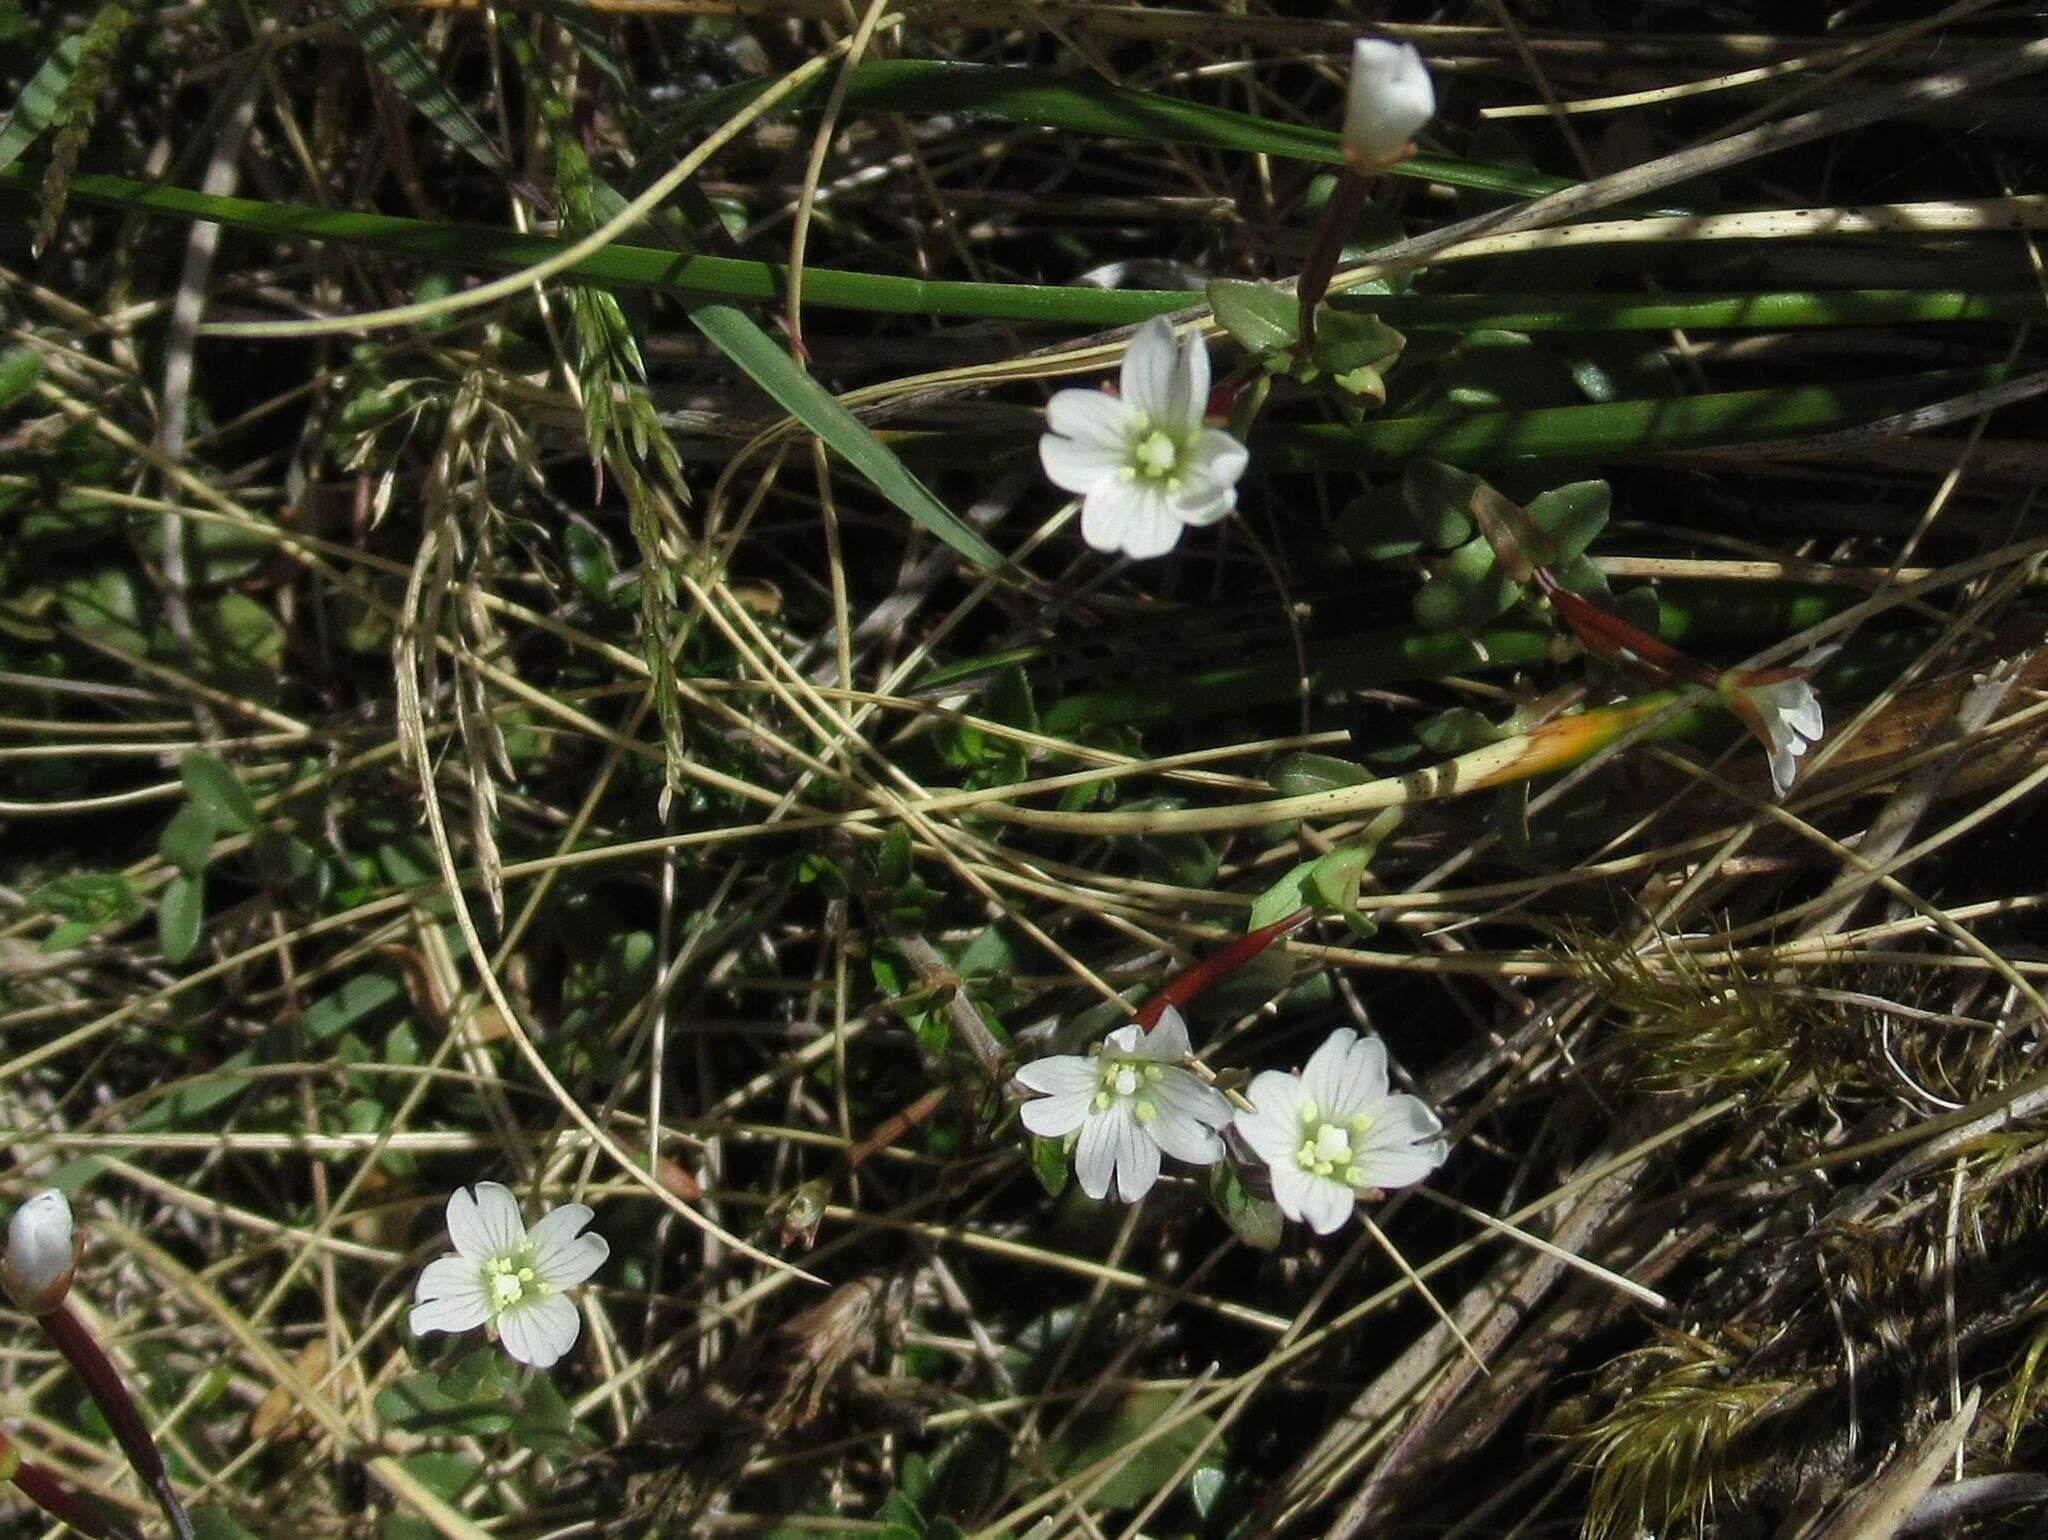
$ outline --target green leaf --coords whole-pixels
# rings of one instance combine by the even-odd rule
[[[1483,483],[1473,474],[1438,461],[1425,459],[1413,462],[1403,470],[1400,486],[1401,504],[1416,532],[1429,547],[1448,551],[1471,539],[1474,527],[1470,514],[1471,499]]]
[[[257,826],[259,815],[250,794],[232,770],[218,758],[201,750],[184,755],[180,765],[180,777],[191,803],[204,811],[215,827],[248,833]]]
[[[318,863],[318,854],[307,841],[279,830],[265,828],[257,832],[252,842],[251,855],[259,875],[266,884],[280,888],[301,882],[313,873]]]
[[[159,849],[163,856],[188,877],[196,877],[204,871],[209,861],[217,826],[209,807],[197,802],[187,802],[168,822],[159,838]]]
[[[64,920],[41,945],[44,951],[57,951],[78,943],[109,923],[128,924],[146,912],[146,906],[131,880],[121,873],[75,872],[46,882],[28,894],[28,909]]]
[[[1260,358],[1292,349],[1298,341],[1300,313],[1297,299],[1269,281],[1214,279],[1208,283],[1206,294],[1217,320],[1248,353]]]
[[[1334,309],[1326,302],[1318,307],[1313,357],[1317,364],[1335,376],[1379,364],[1399,354],[1405,346],[1405,337],[1373,313]]]
[[[1144,1501],[1164,1486],[1187,1457],[1211,1435],[1215,1420],[1204,1414],[1179,1418],[1172,1430],[1133,1450],[1132,1445],[1171,1412],[1178,1398],[1174,1391],[1161,1390],[1132,1392],[1107,1416],[1089,1417],[1046,1445],[1043,1457],[1055,1475],[1070,1476],[1119,1455],[1126,1455],[1094,1492],[1092,1504],[1106,1510],[1126,1509]]]
[[[1308,886],[1324,908],[1341,915],[1355,912],[1361,883],[1373,852],[1370,846],[1353,844],[1340,847],[1325,854],[1312,866],[1308,879]]]
[[[1454,707],[1417,725],[1416,737],[1433,752],[1448,758],[1500,740],[1506,735],[1482,713],[1470,707]]]
[[[1267,780],[1281,797],[1289,797],[1313,794],[1362,784],[1378,778],[1371,771],[1353,762],[1326,755],[1301,752],[1284,756],[1267,772]]]
[[[1336,539],[1352,556],[1369,561],[1390,561],[1419,552],[1427,542],[1413,527],[1402,491],[1396,486],[1382,486],[1353,497],[1338,516],[1334,532]]]
[[[900,823],[891,826],[884,838],[876,856],[877,876],[885,887],[898,888],[908,884],[913,874],[911,837],[908,828]]]
[[[745,313],[725,303],[705,303],[688,308],[689,318],[710,341],[781,406],[857,470],[898,509],[953,550],[985,570],[996,571],[1007,565],[997,551],[934,497],[897,457]]]
[[[224,1509],[217,1507],[194,1508],[189,1515],[197,1540],[257,1540],[256,1536]]]
[[[0,411],[6,411],[28,396],[40,380],[43,372],[41,354],[31,348],[23,346],[0,351]]]
[[[341,17],[371,60],[393,85],[453,143],[494,172],[507,173],[510,169],[500,149],[464,105],[452,93],[397,19],[371,0],[337,0]]]
[[[1222,1161],[1209,1167],[1208,1192],[1213,1206],[1238,1237],[1255,1250],[1269,1251],[1277,1248],[1283,1236],[1283,1217],[1275,1203],[1251,1194],[1230,1162]]]
[[[1559,562],[1580,556],[1603,529],[1609,518],[1612,499],[1609,484],[1602,480],[1577,482],[1541,493],[1529,503],[1526,511],[1530,519],[1552,539],[1554,552],[1553,560]]]
[[[160,948],[166,961],[174,965],[184,962],[196,951],[204,918],[205,889],[203,876],[190,876],[180,873],[170,879],[158,897],[158,935]]]
[[[1248,932],[1276,922],[1302,908],[1315,908],[1317,896],[1309,882],[1321,856],[1297,864],[1263,892],[1255,902],[1248,918],[1246,928]]]
[[[1561,407],[1584,400],[1568,365],[1523,333],[1488,330],[1472,333],[1437,363],[1437,377],[1451,405],[1474,409]]]
[[[1501,572],[1492,550],[1483,538],[1474,538],[1434,568],[1413,601],[1416,621],[1431,630],[1478,629],[1503,615],[1519,598],[1521,589]]]

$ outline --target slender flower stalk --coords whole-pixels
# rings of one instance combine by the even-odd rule
[[[10,1483],[41,1510],[91,1540],[133,1540],[132,1532],[103,1514],[98,1505],[65,1483],[48,1470],[22,1457],[12,1441],[0,1432],[0,1482]]]
[[[14,1302],[37,1321],[84,1384],[128,1460],[157,1501],[178,1540],[193,1540],[192,1523],[169,1477],[152,1434],[111,1359],[66,1299],[75,1273],[77,1242],[69,1203],[59,1191],[48,1188],[23,1203],[10,1219],[5,1257],[0,1263],[0,1278]]]

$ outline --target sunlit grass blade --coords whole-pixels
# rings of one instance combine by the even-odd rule
[[[690,308],[691,321],[723,353],[787,411],[863,475],[902,512],[957,553],[987,570],[1004,566],[1001,555],[933,496],[905,465],[747,314],[728,304],[712,302]]]
[[[448,140],[493,171],[508,175],[510,169],[500,148],[449,88],[395,16],[381,9],[373,0],[339,0],[340,15],[373,64]]]

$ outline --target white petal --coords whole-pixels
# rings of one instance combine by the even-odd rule
[[[1349,1116],[1349,1109],[1340,1111],[1348,1056],[1358,1035],[1352,1028],[1340,1028],[1333,1031],[1318,1048],[1304,1067],[1301,1078],[1306,1095],[1325,1117]]]
[[[1345,1117],[1361,1111],[1370,1111],[1387,1098],[1389,1086],[1386,1048],[1377,1036],[1365,1036],[1353,1044],[1344,1062],[1339,1104]]]
[[[1119,1194],[1126,1203],[1135,1203],[1141,1200],[1156,1182],[1160,1171],[1160,1147],[1140,1125],[1125,1103],[1114,1110],[1118,1114],[1116,1134],[1117,1179]]]
[[[1094,1061],[1080,1055],[1057,1055],[1034,1060],[1015,1071],[1014,1079],[1028,1089],[1043,1093],[1064,1093],[1084,1090],[1092,1093],[1098,1081],[1098,1071]]]
[[[1233,1118],[1233,1109],[1229,1100],[1190,1071],[1177,1068],[1165,1069],[1149,1092],[1162,1106],[1184,1118],[1215,1128],[1227,1126]]]
[[[1346,1185],[1321,1176],[1309,1176],[1307,1190],[1302,1204],[1303,1216],[1318,1234],[1330,1234],[1342,1226],[1355,1209],[1355,1195]]]
[[[1211,1127],[1168,1106],[1161,1100],[1157,1114],[1145,1128],[1152,1141],[1166,1154],[1192,1165],[1210,1165],[1221,1159],[1224,1153],[1222,1141]]]
[[[1030,1132],[1044,1138],[1062,1138],[1080,1127],[1089,1114],[1093,1093],[1091,1080],[1091,1089],[1043,1096],[1024,1103],[1020,1109],[1020,1120]]]
[[[1138,1057],[1164,1062],[1177,1063],[1191,1054],[1191,1041],[1186,1021],[1173,1006],[1167,1006],[1150,1032],[1143,1035],[1142,1041],[1135,1051]]]
[[[1104,480],[1117,475],[1129,462],[1129,452],[1123,445],[1105,445],[1048,433],[1038,440],[1041,464],[1049,480],[1062,489],[1077,494],[1086,494]]]
[[[1255,1076],[1247,1089],[1247,1097],[1258,1111],[1276,1124],[1289,1130],[1291,1136],[1298,1136],[1300,1104],[1304,1094],[1301,1076],[1286,1072],[1269,1070]]]
[[[1300,1221],[1306,1217],[1314,1186],[1318,1179],[1290,1162],[1272,1167],[1271,1180],[1275,1202],[1289,1219]]]
[[[1410,1185],[1427,1177],[1446,1160],[1448,1149],[1439,1117],[1416,1097],[1403,1094],[1390,1097],[1373,1111],[1373,1120],[1358,1146],[1354,1164],[1363,1171],[1365,1187],[1392,1188]]]
[[[429,1264],[423,1271],[414,1291],[416,1302],[408,1321],[415,1336],[431,1331],[462,1332],[482,1325],[488,1316],[488,1299],[477,1265],[459,1256],[445,1256]]]
[[[565,1290],[587,1281],[609,1257],[609,1247],[604,1237],[594,1234],[578,1234],[594,1215],[587,1206],[569,1203],[546,1213],[529,1234],[535,1274],[552,1289]]]
[[[1174,380],[1181,357],[1171,324],[1164,317],[1154,317],[1141,325],[1131,339],[1122,364],[1120,379],[1120,397],[1131,409],[1158,424],[1172,422]]]
[[[1366,169],[1386,165],[1398,158],[1435,113],[1435,98],[1432,81],[1418,52],[1410,45],[1375,39],[1360,39],[1355,43],[1343,136],[1344,151],[1354,163]]]
[[[1231,1127],[1262,1161],[1274,1169],[1276,1183],[1282,1170],[1295,1168],[1294,1156],[1301,1142],[1300,1126],[1290,1118],[1285,1122],[1261,1112],[1237,1113]]]
[[[1091,1198],[1099,1200],[1107,1193],[1116,1164],[1116,1119],[1112,1111],[1089,1116],[1082,1125],[1075,1152],[1075,1172],[1084,1192]]]
[[[5,1255],[7,1285],[24,1311],[47,1313],[62,1301],[75,1266],[73,1213],[65,1195],[56,1188],[38,1191],[16,1208],[9,1222]]]
[[[1147,1035],[1141,1027],[1134,1023],[1112,1030],[1106,1037],[1104,1054],[1122,1057],[1144,1057]]]
[[[1820,700],[1810,685],[1801,680],[1799,697],[1784,711],[1785,721],[1802,736],[1809,739],[1819,739],[1824,727]]]
[[[1190,500],[1184,487],[1175,493],[1172,508],[1175,517],[1187,528],[1203,528],[1223,520],[1237,507],[1236,491],[1226,489],[1204,500]]]
[[[1127,403],[1101,389],[1072,388],[1056,392],[1048,401],[1046,412],[1048,426],[1052,432],[1086,445],[1122,450],[1130,439],[1131,410]]]
[[[1789,745],[1774,744],[1770,756],[1770,768],[1775,791],[1781,798],[1788,793],[1796,776],[1797,766],[1797,751]]]
[[[497,1328],[506,1351],[518,1361],[543,1369],[553,1366],[574,1345],[580,1330],[580,1318],[574,1304],[561,1293],[527,1297],[498,1317]]]
[[[1081,531],[1084,541],[1095,550],[1109,554],[1119,554],[1123,549],[1127,530],[1141,514],[1142,495],[1134,481],[1120,474],[1096,483],[1085,495],[1082,512]]]
[[[478,1261],[514,1253],[525,1243],[526,1231],[517,1200],[508,1188],[496,1182],[477,1183],[473,1193],[461,1188],[451,1197],[446,1211],[449,1234],[459,1253]]]
[[[1448,1149],[1441,1140],[1397,1150],[1377,1150],[1360,1155],[1354,1164],[1363,1172],[1362,1187],[1392,1189],[1408,1186],[1426,1179],[1443,1163]]]
[[[1170,388],[1167,412],[1163,420],[1177,433],[1191,432],[1201,425],[1210,392],[1211,375],[1206,340],[1199,331],[1190,331],[1179,343]]]
[[[1187,526],[1176,516],[1172,497],[1159,487],[1139,484],[1132,489],[1138,494],[1134,506],[1126,519],[1122,545],[1123,552],[1133,560],[1150,559],[1165,555],[1173,549]]]
[[[1220,429],[1206,428],[1201,431],[1188,452],[1188,462],[1182,474],[1186,483],[1199,483],[1207,493],[1219,493],[1235,486],[1248,466],[1249,450],[1231,434]]]

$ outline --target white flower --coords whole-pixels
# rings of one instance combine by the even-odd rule
[[[1320,1234],[1333,1233],[1351,1214],[1358,1194],[1419,1182],[1443,1162],[1448,1152],[1437,1116],[1415,1096],[1389,1093],[1386,1051],[1381,1041],[1346,1028],[1333,1032],[1299,1074],[1265,1071],[1252,1080],[1247,1095],[1255,1110],[1237,1115],[1232,1129],[1269,1168],[1275,1202],[1290,1219],[1305,1220]]]
[[[1780,797],[1788,793],[1797,772],[1798,760],[1824,733],[1820,697],[1810,681],[1813,673],[1839,646],[1815,647],[1790,667],[1748,671],[1732,670],[1722,678],[1722,697],[1767,749],[1774,788]]]
[[[1170,323],[1158,316],[1144,323],[1133,336],[1122,365],[1119,395],[1087,388],[1057,391],[1047,406],[1048,431],[1040,438],[1040,459],[1049,478],[1062,489],[1082,496],[1082,537],[1096,550],[1145,559],[1172,550],[1185,526],[1205,526],[1226,517],[1236,505],[1235,485],[1249,462],[1246,449],[1229,433],[1203,426],[1211,379],[1206,342],[1196,333],[1177,344]]]
[[[1083,1190],[1092,1198],[1104,1198],[1114,1177],[1120,1198],[1135,1203],[1149,1191],[1159,1176],[1161,1152],[1194,1165],[1213,1164],[1225,1154],[1217,1131],[1229,1123],[1233,1112],[1227,1099],[1178,1063],[1192,1052],[1187,1025],[1170,1006],[1149,1034],[1134,1024],[1111,1032],[1096,1056],[1063,1055],[1043,1058],[1023,1066],[1014,1078],[1026,1088],[1045,1094],[1022,1105],[1021,1118],[1027,1129],[1044,1138],[1062,1138],[1079,1130],[1074,1166]]]
[[[46,1189],[31,1196],[16,1209],[9,1223],[4,1265],[6,1291],[24,1311],[37,1315],[47,1314],[60,1304],[69,1287],[75,1264],[73,1215],[65,1195],[57,1189]]]
[[[594,1215],[583,1203],[565,1204],[546,1213],[529,1232],[514,1194],[500,1183],[482,1182],[472,1192],[459,1188],[447,1203],[447,1226],[457,1254],[432,1261],[419,1278],[409,1324],[416,1335],[432,1331],[463,1332],[487,1324],[514,1359],[543,1369],[552,1365],[575,1344],[581,1319],[565,1291],[587,1280],[606,1261],[609,1246],[601,1236],[580,1233]]]
[[[1342,140],[1345,157],[1360,171],[1376,171],[1404,159],[1413,149],[1412,140],[1433,117],[1437,106],[1432,81],[1420,54],[1412,45],[1364,37],[1355,41]]]

